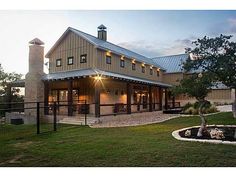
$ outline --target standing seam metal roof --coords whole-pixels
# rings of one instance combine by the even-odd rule
[[[62,72],[48,74],[43,77],[42,79],[46,81],[47,80],[57,80],[70,78],[83,77],[94,76],[98,75],[112,77],[120,79],[126,79],[124,80],[134,81],[138,82],[145,83],[162,86],[165,87],[171,87],[171,85],[160,82],[148,80],[136,77],[128,76],[121,74],[105,71],[98,69],[84,69],[82,70],[78,70]]]
[[[178,54],[180,55],[175,55],[159,57],[156,57],[152,59],[155,63],[165,68],[166,69],[166,73],[174,73],[183,72],[182,66],[183,62],[185,62],[187,60],[188,56],[188,54]]]
[[[147,64],[152,65],[159,68],[163,70],[165,70],[166,69],[157,64],[150,58],[144,57],[146,56],[141,55],[129,50],[104,40],[99,39],[96,37],[86,33],[73,28],[69,27],[63,34],[56,43],[49,51],[46,55],[46,58],[50,53],[57,45],[63,37],[69,31],[71,31],[80,36],[84,38],[94,45],[98,48],[105,50],[107,50],[120,55],[123,55],[128,58],[134,59],[137,61],[142,62]]]

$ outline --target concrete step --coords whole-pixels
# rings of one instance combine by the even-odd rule
[[[81,125],[85,124],[84,123],[84,120],[76,118],[65,118],[61,120],[60,119],[59,123],[66,124]]]

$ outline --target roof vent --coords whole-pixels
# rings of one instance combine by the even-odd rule
[[[100,39],[106,41],[107,39],[107,33],[106,29],[107,29],[102,23],[99,27],[98,25],[98,39]]]

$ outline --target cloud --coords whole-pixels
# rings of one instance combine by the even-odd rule
[[[225,34],[227,35],[232,34],[232,35],[236,33],[236,17],[232,18],[229,18],[224,21],[214,24],[208,29],[210,35],[216,35]]]
[[[168,55],[172,55],[181,54],[185,52],[185,48],[193,46],[192,45],[192,41],[197,38],[193,37],[189,37],[191,38],[182,39],[178,39],[174,41],[164,42],[149,41],[145,40],[136,41],[119,43],[118,45],[131,50],[148,57],[152,57]]]

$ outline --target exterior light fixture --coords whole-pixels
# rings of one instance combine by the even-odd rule
[[[106,54],[107,56],[111,56],[111,51],[107,51]]]
[[[102,77],[98,75],[94,77],[96,81],[97,80],[98,81],[102,79]]]
[[[160,68],[157,68],[158,73],[160,70]]]
[[[134,60],[133,58],[132,63],[135,63],[135,59]]]
[[[121,60],[124,60],[124,55],[122,55],[121,58]]]

